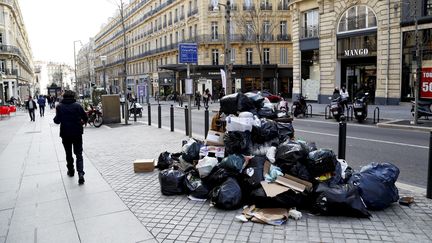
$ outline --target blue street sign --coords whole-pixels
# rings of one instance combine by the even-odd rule
[[[198,61],[198,57],[197,59],[198,53],[197,43],[182,43],[180,44],[179,45],[179,62],[182,63],[197,63]]]

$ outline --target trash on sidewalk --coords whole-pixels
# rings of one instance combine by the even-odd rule
[[[135,173],[142,172],[151,172],[153,171],[155,167],[154,162],[155,164],[154,159],[138,159],[134,161],[134,171]]]
[[[414,204],[414,199],[413,197],[405,196],[406,197],[401,197],[399,200],[399,204],[406,206],[410,206],[413,202]]]
[[[399,199],[398,191],[395,185],[400,170],[390,163],[379,164],[373,163],[362,168],[361,172],[355,172],[346,160],[339,160],[331,149],[320,148],[313,142],[295,139],[295,131],[287,112],[278,110],[275,105],[259,95],[238,93],[222,97],[220,111],[214,117],[205,143],[196,139],[187,140],[180,153],[161,152],[157,168],[168,166],[170,168],[160,172],[159,177],[162,194],[169,195],[187,194],[190,200],[203,201],[210,198],[210,205],[220,209],[231,210],[246,206],[244,213],[235,218],[243,222],[250,221],[275,225],[282,225],[290,217],[299,221],[303,214],[295,209],[307,210],[318,215],[339,215],[355,217],[371,217],[369,210],[380,210],[386,208]],[[406,199],[399,202],[409,204],[414,200]],[[279,117],[272,120],[275,113]]]

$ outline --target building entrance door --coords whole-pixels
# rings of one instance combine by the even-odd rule
[[[341,86],[345,86],[349,93],[351,101],[359,92],[368,92],[370,97],[369,101],[374,102],[375,98],[376,82],[376,57],[368,57],[366,58],[342,59],[341,67]]]

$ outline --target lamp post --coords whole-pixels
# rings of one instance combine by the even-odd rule
[[[78,81],[77,78],[77,73],[76,68],[77,70],[76,52],[75,43],[79,42],[82,46],[82,42],[79,40],[75,40],[74,42],[73,40],[74,52],[74,67],[75,83],[75,88],[78,96],[79,94],[79,93],[77,81]]]
[[[100,56],[101,61],[103,65],[103,85],[104,89],[108,94],[107,90],[106,85],[106,72],[105,68],[107,57],[108,56]]]

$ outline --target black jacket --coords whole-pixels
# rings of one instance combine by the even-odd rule
[[[65,137],[74,137],[81,136],[83,133],[82,120],[85,124],[88,120],[88,116],[80,104],[76,103],[76,99],[64,98],[56,108],[56,115],[53,120],[55,124],[60,124],[60,137],[64,138]]]
[[[36,103],[32,98],[31,102],[33,103],[33,109],[37,109]],[[28,111],[29,108],[29,103],[28,99],[25,103],[25,106]]]

